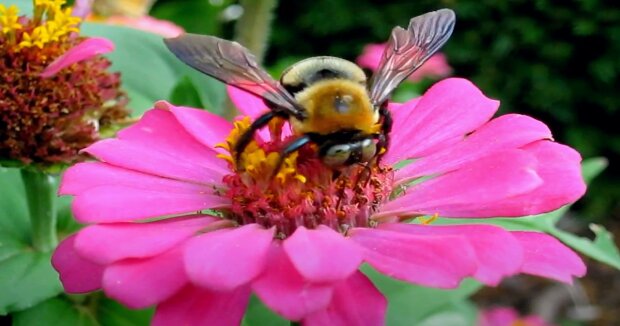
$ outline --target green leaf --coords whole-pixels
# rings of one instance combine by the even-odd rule
[[[444,290],[413,285],[408,283],[392,279],[378,272],[367,266],[363,266],[362,270],[373,282],[378,288],[387,298],[389,303],[388,307],[387,320],[388,325],[415,325],[439,311],[443,311],[464,300],[479,290],[483,286],[474,280],[470,279],[465,280],[457,289],[451,290]]]
[[[23,250],[1,261],[0,262],[0,300],[0,315],[4,315],[10,312],[17,311],[32,307],[42,301],[50,298],[62,292],[62,287],[58,279],[58,275],[51,266],[51,253],[44,253],[30,252]]]
[[[290,322],[283,318],[278,315],[263,304],[257,297],[253,295],[250,299],[249,305],[243,320],[243,324],[248,326],[261,325],[284,326],[290,325]]]
[[[549,233],[576,250],[587,256],[596,260],[614,267],[620,270],[620,253],[614,242],[612,234],[600,225],[591,224],[590,229],[595,233],[595,237],[594,241],[565,232],[558,229],[552,229]]]
[[[102,326],[137,326],[142,325],[146,326],[149,325],[155,309],[131,310],[112,300],[103,297],[98,303],[97,308],[97,314],[98,320]]]
[[[33,308],[16,313],[13,316],[14,326],[58,325],[87,326],[94,326],[99,324],[89,310],[83,309],[75,304],[63,296],[53,298],[43,302]]]
[[[468,300],[463,300],[448,304],[438,311],[425,318],[416,325],[421,326],[441,326],[445,325],[456,326],[464,326],[475,325],[475,322],[478,316],[478,311],[475,305]]]
[[[417,83],[409,82],[405,81],[396,90],[393,96],[393,101],[400,103],[404,103],[410,100],[419,96],[423,93],[423,88],[422,90],[421,84]]]
[[[30,224],[28,220],[28,214],[27,207],[24,195],[24,189],[18,169],[10,168],[0,168],[0,189],[3,189],[0,193],[0,241],[0,254],[7,243],[5,239],[9,239],[22,243],[30,242],[29,233]]]
[[[596,157],[584,160],[582,164],[582,171],[584,179],[588,184],[597,176],[603,172],[608,165],[608,159],[600,157]]]
[[[24,193],[24,187],[20,177],[19,169],[0,168],[0,193],[0,290],[0,315],[29,308],[62,292],[62,288],[56,272],[51,266],[51,252],[43,253],[35,252],[31,246],[30,223]],[[69,207],[69,198],[59,198],[57,203],[60,218],[59,229],[62,234],[66,234],[80,227],[70,216]]]
[[[203,108],[215,112],[221,112],[221,107],[225,97],[224,86],[223,84],[187,66],[171,54],[164,45],[162,37],[155,34],[125,27],[87,22],[83,24],[81,29],[83,35],[104,37],[113,41],[116,47],[115,51],[107,55],[112,62],[112,70],[121,72],[122,87],[128,92],[130,99],[130,106],[134,111],[134,115],[140,115],[147,109],[152,107],[154,102],[161,100],[170,100],[174,89],[180,79],[186,76],[195,84]]]
[[[202,103],[198,92],[190,78],[186,76],[181,79],[175,86],[172,92],[171,98],[171,102],[179,105],[191,107],[201,107]]]
[[[63,295],[44,301],[29,309],[18,312],[13,315],[15,326],[58,325],[97,326],[148,326],[154,311],[153,309],[137,310],[130,310],[115,301],[106,298],[100,293],[93,293],[88,295]]]

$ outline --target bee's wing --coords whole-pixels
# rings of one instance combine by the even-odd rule
[[[164,39],[165,44],[181,61],[202,72],[223,82],[254,94],[261,97],[275,106],[275,110],[280,110],[300,119],[305,118],[305,111],[285,89],[257,64],[255,57],[245,48],[238,43],[225,40],[211,36],[192,34],[188,33],[175,38]]]
[[[448,39],[452,33],[455,23],[455,13],[449,9],[442,9],[437,11],[428,13],[412,18],[406,30],[398,26],[393,29],[390,39],[384,52],[378,69],[371,79],[369,91],[371,100],[374,105],[381,106],[399,84],[416,70],[439,49]]]

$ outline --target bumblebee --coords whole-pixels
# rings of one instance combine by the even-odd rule
[[[309,58],[296,63],[284,71],[278,83],[257,64],[254,56],[240,44],[211,36],[185,34],[178,37],[164,40],[167,47],[182,61],[194,68],[225,83],[261,97],[270,110],[253,121],[249,130],[242,135],[236,145],[235,152],[237,162],[257,130],[264,127],[273,119],[277,117],[288,119],[296,137],[281,149],[280,161],[309,143],[317,144],[320,160],[330,168],[337,169],[358,163],[365,163],[380,158],[389,146],[389,136],[392,126],[392,119],[387,108],[388,99],[397,86],[443,46],[452,33],[455,22],[455,13],[448,8],[411,18],[408,28],[394,27],[378,68],[369,82],[362,68],[351,62],[337,57],[322,56]]]

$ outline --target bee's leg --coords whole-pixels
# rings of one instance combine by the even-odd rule
[[[285,159],[292,153],[298,150],[305,145],[312,141],[309,135],[304,135],[295,139],[289,143],[282,149],[280,153],[280,157],[276,166],[273,172],[272,179],[278,173],[281,168],[283,164]]]
[[[258,130],[267,125],[276,115],[273,111],[270,111],[260,116],[250,125],[249,129],[242,134],[239,138],[236,144],[234,149],[236,162],[239,162],[241,155],[247,146],[248,146],[257,130]]]
[[[383,105],[379,110],[379,115],[383,118],[381,132],[378,145],[379,145],[379,153],[377,156],[379,162],[381,158],[384,155],[388,148],[390,143],[390,137],[389,135],[393,125],[393,120],[390,112],[387,107],[387,105]]]
[[[359,184],[363,183],[366,188],[368,184],[371,179],[372,171],[372,170],[369,163],[367,162],[365,163],[358,163],[362,168],[363,166],[363,170],[359,172],[357,179],[357,184]],[[366,180],[362,182],[361,183],[362,180]],[[365,177],[364,179],[362,178]]]

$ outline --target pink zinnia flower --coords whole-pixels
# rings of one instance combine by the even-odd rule
[[[353,166],[337,173],[320,164],[312,145],[290,156],[275,177],[271,177],[281,144],[291,135],[287,124],[271,124],[269,130],[262,130],[242,155],[239,166],[231,158],[233,145],[251,121],[247,117],[232,124],[209,112],[160,102],[135,125],[118,133],[118,138],[101,141],[84,150],[100,160],[71,167],[63,177],[60,194],[75,196],[72,206],[77,221],[91,225],[61,242],[52,259],[67,292],[80,293],[102,289],[109,296],[134,309],[157,305],[153,325],[239,324],[252,291],[269,307],[289,320],[300,320],[309,325],[383,324],[387,301],[358,268],[364,261],[387,276],[425,286],[454,289],[464,277],[472,277],[488,285],[497,285],[503,277],[523,272],[566,282],[585,273],[585,266],[577,255],[554,238],[540,232],[511,232],[493,225],[431,225],[428,216],[463,217],[521,216],[551,211],[576,200],[586,191],[580,172],[580,155],[571,148],[551,141],[551,131],[541,122],[515,113],[491,120],[500,102],[485,97],[473,84],[463,79],[447,79],[434,85],[423,97],[390,107],[395,118],[391,146],[379,165],[369,167]],[[244,113],[254,118],[266,109],[261,100],[231,87],[231,98]],[[414,161],[399,170],[396,164],[408,158]],[[415,218],[425,223],[404,223]]]
[[[485,310],[482,312],[478,321],[478,326],[552,326],[540,317],[535,315],[532,315],[521,317],[515,309],[507,307],[497,307],[491,309]]]
[[[114,43],[104,38],[87,38],[79,35],[81,18],[75,16],[72,7],[62,7],[64,0],[48,1],[35,1],[32,16],[20,15],[16,6],[6,7],[0,3],[0,126],[0,158],[46,168],[71,164],[84,158],[79,155],[80,150],[100,139],[125,121],[129,114],[126,106],[127,96],[120,88],[120,74],[108,71],[111,62],[101,55],[114,50]]]
[[[152,17],[147,14],[151,7],[154,1],[100,1],[96,2],[93,0],[75,0],[74,14],[89,21],[98,22],[113,25],[119,25],[149,32],[168,38],[175,37],[180,35],[185,32],[183,28],[170,21],[159,19]]]
[[[420,81],[425,78],[431,78],[436,79],[446,77],[452,73],[452,69],[448,63],[446,56],[442,53],[436,53],[430,58],[418,69],[408,77],[408,80],[415,82]],[[383,43],[381,44],[369,44],[365,46],[360,56],[356,60],[356,62],[360,67],[369,69],[375,71],[378,67],[387,44]]]
[[[128,16],[116,15],[105,18],[100,21],[107,24],[124,26],[157,34],[166,38],[177,37],[185,32],[183,28],[169,21],[159,19],[149,16],[132,17]],[[98,21],[95,17],[94,21]]]

